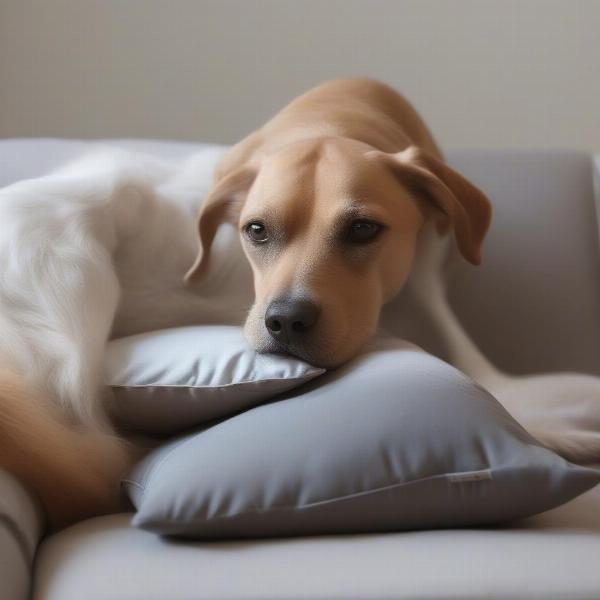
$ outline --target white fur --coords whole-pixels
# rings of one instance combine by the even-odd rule
[[[109,428],[101,404],[104,347],[109,336],[129,334],[164,327],[206,322],[241,323],[252,299],[251,275],[234,230],[223,227],[216,242],[213,264],[200,290],[184,289],[181,277],[196,255],[195,214],[210,182],[205,155],[201,162],[194,156],[179,165],[116,149],[102,148],[42,178],[18,182],[0,190],[0,356],[46,392],[72,422],[98,429]]]

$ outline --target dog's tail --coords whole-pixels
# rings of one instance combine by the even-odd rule
[[[43,394],[31,386],[22,376],[11,370],[0,369],[0,466],[13,473],[38,496],[47,513],[50,527],[54,529],[87,517],[114,512],[118,507],[118,487],[119,477],[129,464],[129,449],[117,438],[109,434],[78,429],[65,423],[53,411],[51,403],[44,398]]]

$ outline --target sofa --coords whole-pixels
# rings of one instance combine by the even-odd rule
[[[533,598],[583,600],[600,598],[600,485],[556,509],[506,525],[494,527],[230,541],[186,542],[160,537],[130,526],[131,512],[91,519],[45,537],[42,514],[33,497],[11,474],[0,471],[0,600],[69,600],[330,599],[371,598],[418,599],[483,598],[528,600]],[[454,269],[450,284],[450,301],[467,331],[496,366],[515,374],[551,371],[577,371],[600,376],[600,261],[599,246],[600,160],[585,152],[516,150],[458,150],[448,152],[449,162],[489,194],[495,209],[493,225],[485,244],[483,265],[477,269],[461,264]],[[86,150],[87,142],[71,140],[0,140],[0,185],[40,174]],[[173,158],[184,157],[202,145],[170,142],[111,140],[112,144]],[[444,358],[444,348],[424,323],[404,330],[398,314],[399,330],[429,351]],[[386,308],[386,319],[393,324],[395,305]]]

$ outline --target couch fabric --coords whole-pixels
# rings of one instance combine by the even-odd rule
[[[504,528],[488,528],[224,542],[175,542],[129,526],[130,515],[122,514],[87,521],[45,541],[38,556],[34,600],[264,600],[357,600],[376,599],[463,600],[488,598],[502,600],[598,600],[600,588],[600,485],[564,506]]]
[[[267,599],[471,598],[596,600],[600,595],[600,485],[561,507],[507,527],[208,543],[173,542],[130,527],[131,514],[114,515],[83,522],[45,540],[38,551],[33,577],[36,600],[118,600]],[[456,269],[451,288],[452,303],[470,333],[494,362],[513,372],[567,369],[600,374],[600,278],[597,216],[594,204],[590,155],[580,152],[466,150],[448,153],[449,162],[489,193],[495,209],[494,224],[484,247],[483,266],[477,269],[462,266]],[[38,175],[88,149],[86,142],[57,140],[0,140],[0,185]],[[121,141],[120,145],[174,158],[187,156],[203,145],[142,141]],[[15,539],[11,533],[0,548],[4,572],[15,574],[19,594],[19,569],[27,562],[14,557]],[[444,354],[434,336],[422,329],[418,334],[429,344],[428,349]],[[400,326],[408,327],[392,303],[390,313]],[[5,586],[0,592],[0,600],[13,600]]]
[[[31,578],[31,570],[38,541],[43,531],[44,523],[41,512],[35,500],[25,488],[10,474],[0,469],[0,600],[25,600],[28,596]]]

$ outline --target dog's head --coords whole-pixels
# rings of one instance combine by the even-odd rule
[[[409,275],[418,233],[426,221],[434,220],[440,229],[453,227],[461,254],[474,265],[480,262],[480,247],[490,221],[490,205],[483,193],[440,160],[414,147],[395,154],[386,154],[360,142],[342,138],[293,143],[263,158],[259,164],[249,164],[219,180],[203,204],[199,218],[200,251],[196,261],[186,276],[188,283],[202,276],[209,258],[210,248],[218,226],[226,220],[238,224],[243,246],[254,272],[255,302],[248,315],[245,328],[248,340],[259,352],[289,352],[315,365],[331,367],[341,364],[357,353],[376,329],[381,306],[398,293]]]

